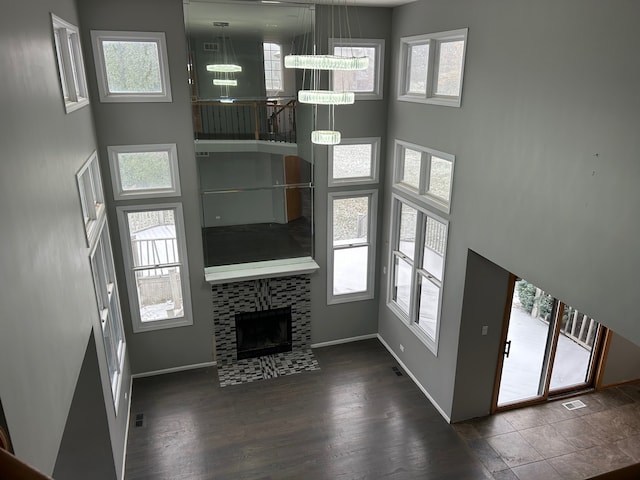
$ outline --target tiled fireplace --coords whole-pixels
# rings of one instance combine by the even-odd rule
[[[318,369],[317,364],[311,350],[310,275],[296,275],[272,278],[263,278],[239,282],[212,285],[213,316],[216,347],[216,358],[221,386],[236,384],[254,380]],[[273,310],[287,307],[291,307],[291,352],[239,360],[237,356],[236,325],[236,314]]]

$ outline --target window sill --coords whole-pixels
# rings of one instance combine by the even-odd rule
[[[209,267],[205,268],[205,280],[212,285],[239,282],[256,279],[308,274],[316,271],[321,267],[310,257],[300,257],[287,259],[266,261],[213,267]]]

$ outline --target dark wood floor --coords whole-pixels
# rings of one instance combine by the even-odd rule
[[[126,479],[243,479],[260,480],[283,479],[489,479],[494,478],[473,455],[464,441],[440,415],[407,375],[397,376],[392,369],[397,363],[378,341],[374,339],[314,350],[322,370],[235,386],[220,388],[214,367],[134,380],[131,417],[127,454]],[[144,426],[135,428],[136,416],[141,412],[144,416]]]

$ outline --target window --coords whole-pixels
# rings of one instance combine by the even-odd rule
[[[336,55],[340,55],[360,57],[365,56],[369,58],[369,65],[366,70],[348,71],[332,71],[332,89],[335,90],[355,92],[355,96],[357,100],[382,99],[384,52],[384,39],[356,39],[346,40],[330,39],[329,49]]]
[[[97,156],[98,155],[94,152],[80,169],[76,176],[80,200],[83,221],[88,247],[93,246],[98,237],[100,223],[105,214],[104,196]]]
[[[79,32],[77,27],[52,14],[51,14],[53,30],[55,51],[62,92],[65,104],[66,113],[72,112],[88,104],[89,103],[87,86],[82,53],[79,36]]]
[[[339,145],[329,146],[329,186],[336,186],[350,184],[378,183],[378,179],[380,148],[380,137],[374,138],[359,138],[343,139]]]
[[[461,29],[452,31],[401,38],[399,100],[427,103],[458,107],[461,103],[461,98],[464,68],[464,62],[467,40],[468,29]]]
[[[116,279],[109,233],[105,217],[101,222],[99,235],[95,247],[91,253],[90,259],[102,334],[106,356],[107,366],[116,413],[117,413],[122,381],[122,373],[125,354],[125,342],[120,303]]]
[[[125,32],[91,31],[99,91],[101,102],[171,102],[171,96],[165,37],[164,32]]]
[[[181,204],[176,204],[118,207],[118,216],[134,332],[179,326],[192,324],[184,227]]]
[[[175,144],[159,144],[153,145],[108,146],[109,160],[115,200],[121,200],[131,197],[146,198],[176,196],[180,196],[180,187],[177,160],[177,150]]]
[[[441,298],[448,227],[448,222],[438,217],[421,206],[403,198],[394,192],[392,210],[391,249],[389,275],[388,307],[411,328],[433,353],[437,355]]]
[[[374,277],[373,279],[375,251],[374,245],[375,235],[375,214],[377,210],[377,190],[352,192],[335,192],[329,193],[328,264],[330,266],[328,276],[328,304],[332,304],[373,298]]]
[[[408,194],[419,201],[423,201],[449,214],[450,208],[453,178],[454,156],[449,154],[406,142],[396,140],[394,175],[394,187]]]
[[[281,46],[277,44],[265,42],[263,43],[264,59],[265,87],[268,95],[273,95],[283,90],[282,61],[282,57]]]

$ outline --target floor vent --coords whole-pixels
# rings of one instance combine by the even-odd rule
[[[402,376],[403,374],[401,370],[398,367],[394,366],[392,367],[391,367],[394,372],[397,376]]]
[[[571,401],[563,403],[561,404],[568,410],[573,410],[586,407],[586,404],[579,400],[573,400],[575,401]]]
[[[144,423],[144,414],[140,413],[135,415],[135,427],[143,427]]]

